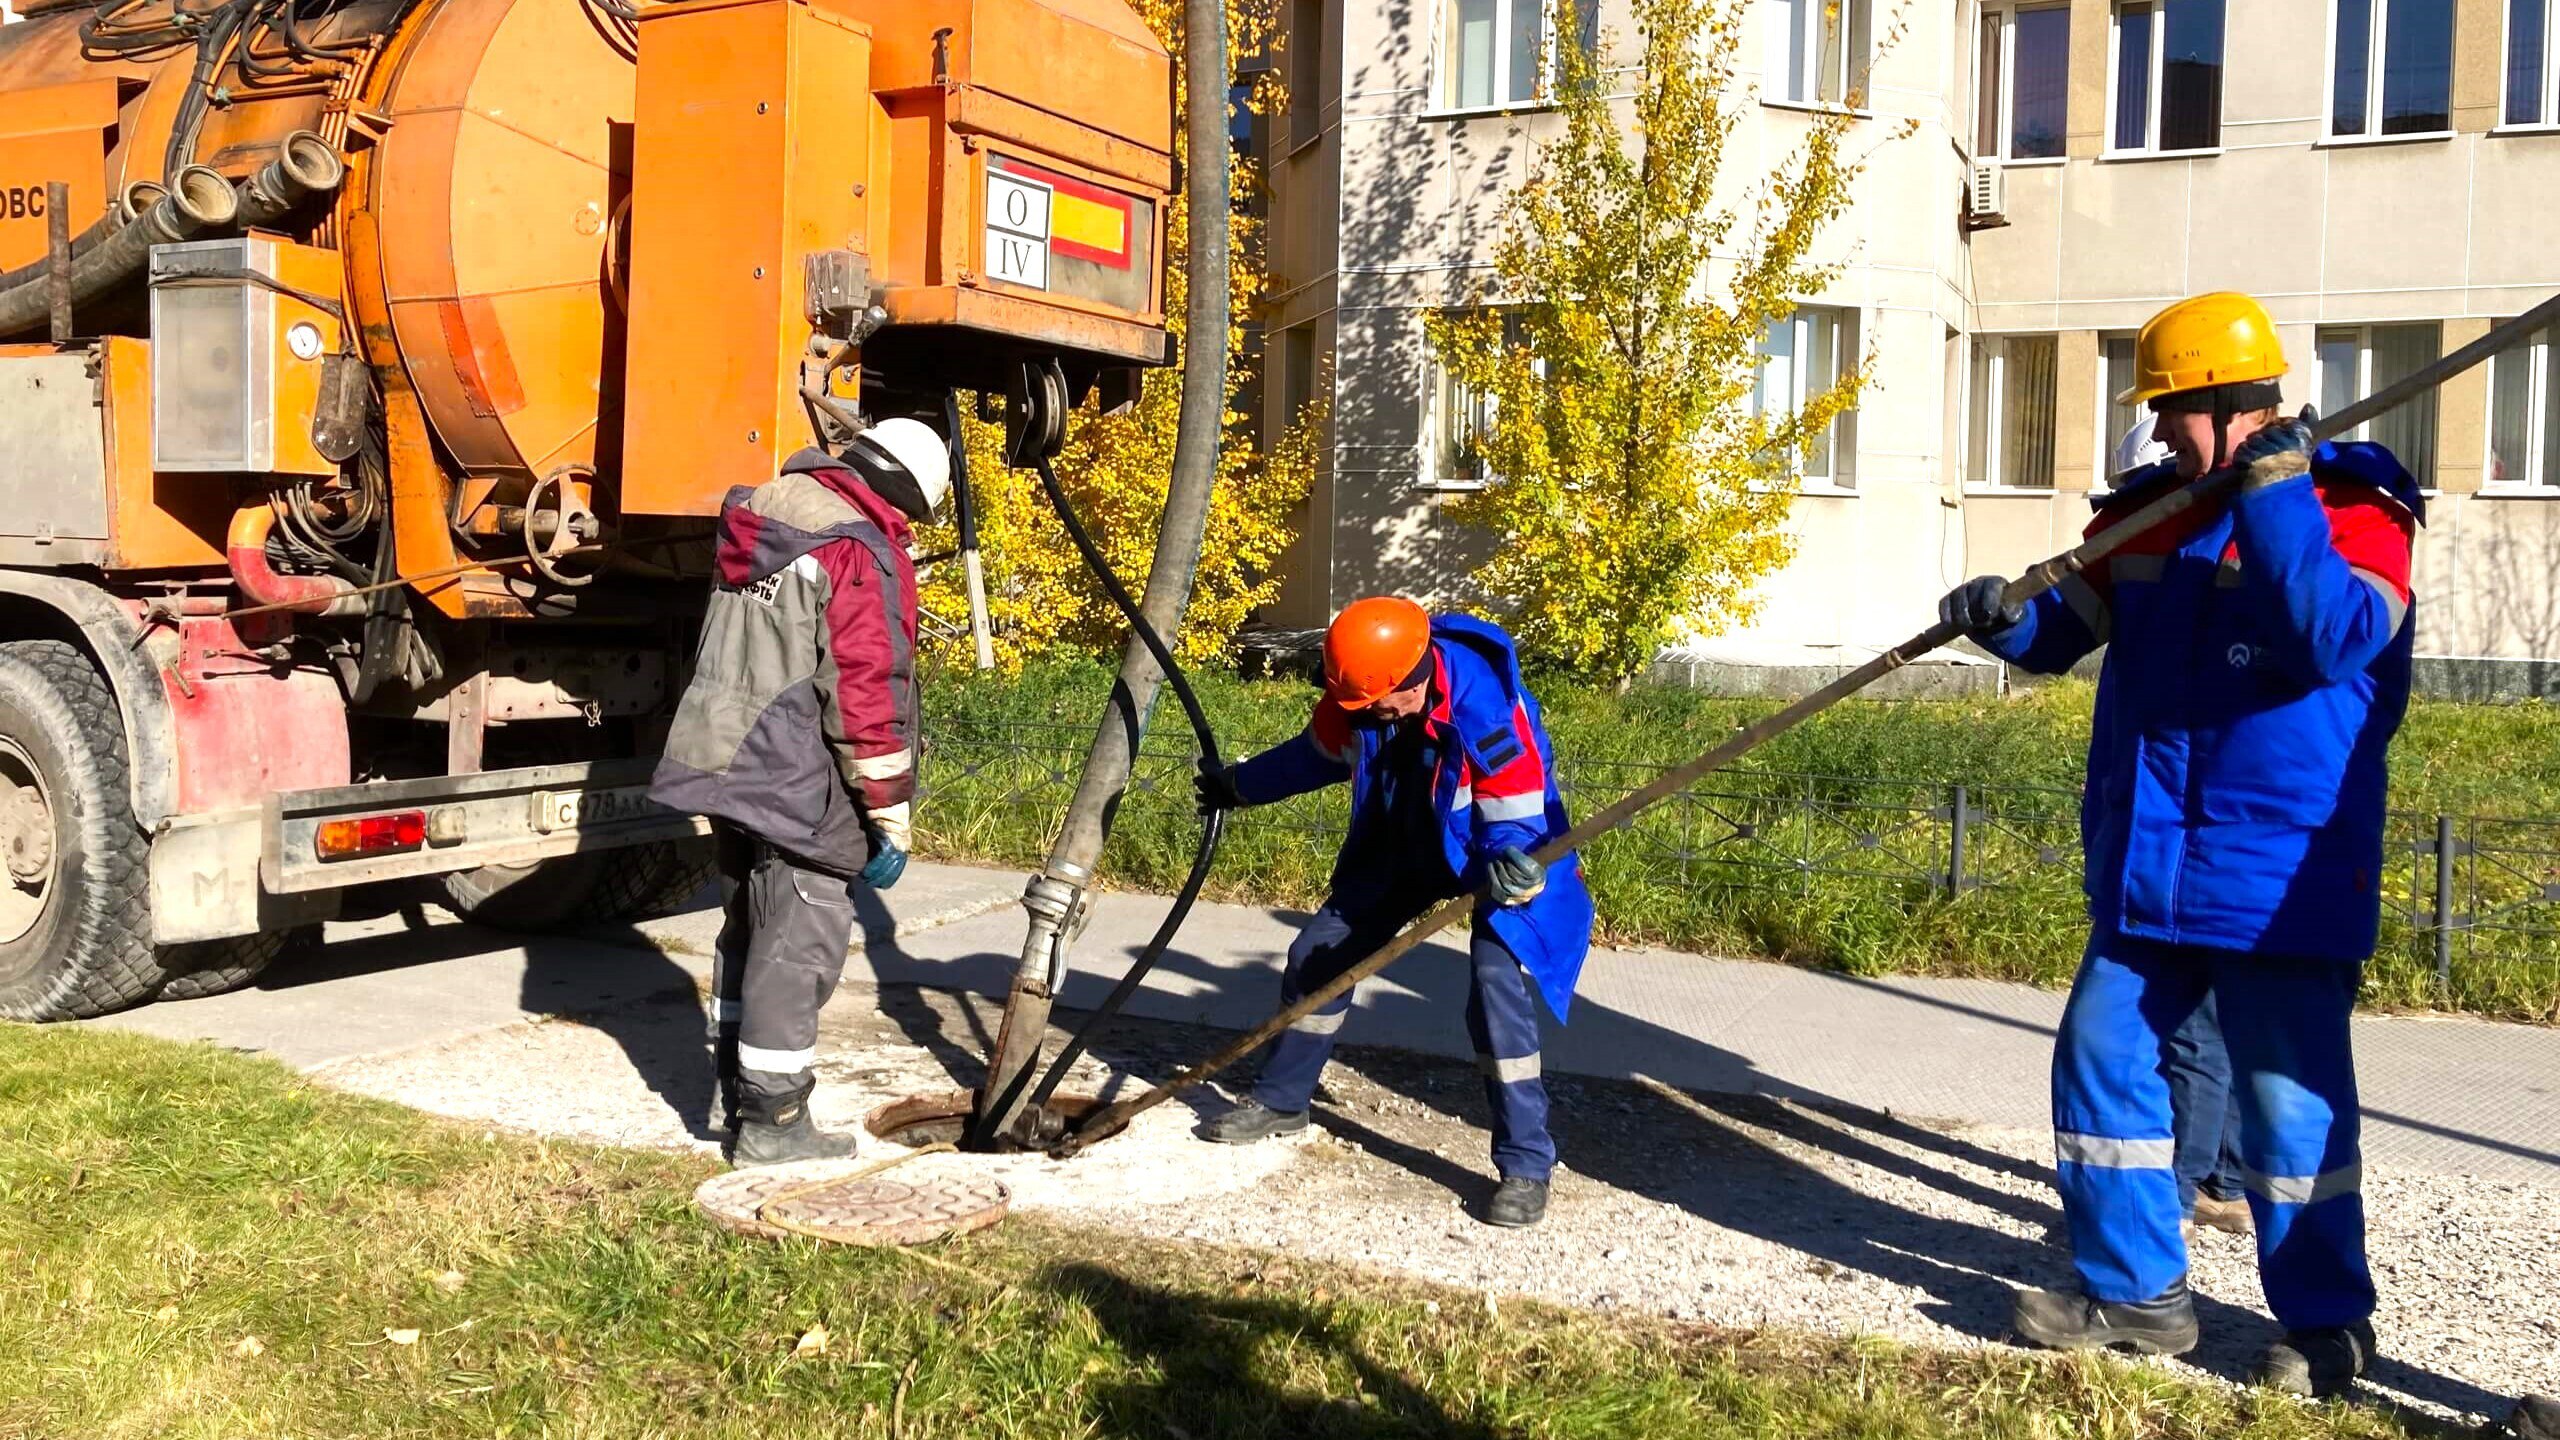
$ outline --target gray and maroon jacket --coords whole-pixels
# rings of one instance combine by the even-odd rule
[[[863,813],[910,800],[914,790],[917,700],[913,661],[918,606],[905,518],[833,457],[804,449],[768,485],[732,489],[720,515],[716,584],[707,610],[694,676],[677,712],[650,794],[661,804],[727,821],[818,867],[853,875],[870,858]]]

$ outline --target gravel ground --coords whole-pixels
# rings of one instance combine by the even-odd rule
[[[1205,1144],[1190,1131],[1223,1102],[1209,1094],[1163,1107],[1071,1163],[1036,1157],[944,1157],[922,1163],[993,1168],[1018,1204],[1154,1237],[1242,1244],[1580,1306],[1732,1326],[1875,1334],[1942,1347],[1998,1342],[2014,1286],[2067,1283],[2044,1133],[1941,1124],[1898,1115],[1560,1076],[1549,1079],[1563,1161],[1547,1223],[1528,1231],[1496,1231],[1472,1218],[1492,1187],[1481,1085],[1470,1066],[1407,1053],[1346,1046],[1329,1075],[1314,1131],[1242,1150]],[[2499,1415],[2518,1390],[2560,1391],[2560,1188],[2368,1169],[2370,1250],[2384,1299],[2376,1398],[2448,1417]],[[700,999],[678,992],[594,1016],[535,1023],[320,1071],[333,1084],[459,1118],[618,1144],[710,1147]],[[887,1100],[971,1084],[994,1022],[991,1002],[938,992],[848,985],[824,1021],[815,1111],[823,1124],[849,1126]],[[2276,1332],[2262,1312],[2249,1239],[2205,1232],[2192,1257],[2206,1344],[2174,1367],[2234,1379]],[[1187,1026],[1126,1021],[1070,1083],[1091,1093],[1170,1073],[1223,1037]]]

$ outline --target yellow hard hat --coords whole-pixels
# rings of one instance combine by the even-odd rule
[[[2236,292],[2215,292],[2174,302],[2144,324],[2137,338],[2134,385],[2116,397],[2117,404],[2142,405],[2166,395],[2228,384],[2276,381],[2288,370],[2273,321],[2255,298]]]

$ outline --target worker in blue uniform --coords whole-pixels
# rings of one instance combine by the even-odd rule
[[[2315,444],[2303,422],[2278,418],[2283,358],[2270,317],[2248,296],[2215,293],[2172,304],[2141,330],[2132,403],[2148,404],[2175,459],[2135,476],[2102,503],[2094,534],[2178,486],[2230,465],[2243,472],[2229,499],[2188,511],[2019,609],[2005,607],[1998,577],[1981,577],[1948,594],[1941,613],[1999,656],[2030,671],[2059,672],[2104,644],[2082,816],[2092,934],[2058,1033],[2053,1078],[2058,1178],[2079,1286],[2020,1294],[2014,1324],[2021,1337],[2044,1346],[2181,1353],[2199,1339],[2180,1224],[2166,1044],[2208,996],[2217,1003],[2241,1119],[2240,1149],[2266,1299],[2285,1332],[2255,1366],[2258,1382],[2312,1397],[2347,1391],[2373,1360],[2375,1290],[2366,1262],[2350,1012],[2378,930],[2386,749],[2405,712],[2412,656],[2411,547],[2424,505],[2414,480],[2385,448],[2367,443]]]
[[[1279,998],[1285,1008],[1343,974],[1431,907],[1462,894],[1480,896],[1469,940],[1472,982],[1465,1018],[1492,1111],[1492,1157],[1499,1179],[1483,1217],[1494,1225],[1527,1226],[1544,1217],[1554,1163],[1532,982],[1560,1023],[1566,1016],[1591,935],[1594,908],[1573,853],[1543,864],[1532,853],[1569,828],[1539,707],[1525,686],[1510,638],[1495,625],[1463,615],[1432,616],[1409,599],[1373,596],[1348,605],[1329,627],[1325,643],[1325,691],[1301,735],[1225,770],[1203,768],[1198,783],[1203,810],[1266,804],[1349,780],[1353,813],[1325,902],[1291,946]],[[1243,1144],[1305,1129],[1314,1092],[1353,1001],[1347,993],[1293,1025],[1274,1041],[1250,1095],[1203,1131],[1213,1142]]]

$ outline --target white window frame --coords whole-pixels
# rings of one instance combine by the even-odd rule
[[[1540,73],[1528,99],[1498,99],[1482,105],[1462,104],[1457,97],[1458,63],[1454,38],[1459,18],[1459,0],[1439,0],[1433,41],[1434,55],[1430,93],[1437,105],[1430,113],[1439,116],[1485,115],[1548,107],[1553,101],[1559,50],[1551,0],[1493,0],[1495,37],[1491,93],[1498,97],[1509,94],[1511,58],[1508,42],[1514,17],[1522,4],[1535,4],[1540,9]]]
[[[2107,356],[2108,345],[2121,341],[2132,345],[2138,338],[2138,331],[2100,331],[2098,337],[2098,355],[2095,406],[2097,437],[2090,490],[2092,494],[2104,494],[2113,490],[2112,464],[2115,450],[2125,431],[2116,427],[2114,397],[2119,391],[2110,378]]]
[[[1997,18],[2001,28],[1999,74],[1994,78],[1998,88],[1997,143],[1994,153],[1975,157],[2009,166],[2063,165],[2068,161],[2067,144],[2065,154],[2022,158],[2009,154],[2014,140],[2014,105],[2018,88],[2016,84],[2017,16],[2022,11],[2062,11],[2067,17],[2074,7],[2066,0],[2035,0],[2031,3],[2008,3],[1982,6],[1971,41],[1977,70],[1980,64],[1980,23]],[[1978,125],[1980,79],[1977,75],[1974,116],[1969,119]],[[2068,82],[2066,45],[2066,87]]]
[[[2374,394],[2375,330],[2437,326],[2437,357],[2444,355],[2442,323],[2418,320],[2319,324],[2313,331],[2312,363],[2317,402],[2324,413],[2332,413],[2345,407],[2331,404],[2325,389],[2326,371],[2321,355],[2322,343],[2333,336],[2352,334],[2357,348],[2355,400]],[[2421,397],[2434,405],[2428,448],[2432,457],[2442,454],[2444,418],[2439,394]],[[2334,439],[2353,442],[2371,440],[2372,420]],[[2418,477],[2422,493],[2432,495],[2438,491],[2434,473],[2438,463],[2431,463],[2425,476]],[[2412,457],[2398,456],[2405,466]]]
[[[2485,495],[2522,498],[2560,498],[2560,456],[2548,451],[2551,397],[2547,391],[2551,368],[2555,361],[2553,332],[2548,330],[2525,344],[2492,357],[2492,367],[2513,357],[2523,357],[2528,362],[2525,463],[2521,468],[2529,475],[2551,474],[2551,480],[2500,481],[2489,478],[2496,453],[2495,389],[2492,375],[2489,422],[2484,428],[2481,493]]]
[[[1766,88],[1776,73],[1777,36],[1764,32],[1761,70],[1763,103],[1791,108],[1844,111],[1859,114],[1871,113],[1871,88],[1862,82],[1871,81],[1875,50],[1873,0],[1804,0],[1803,17],[1811,33],[1799,37],[1790,32],[1785,38],[1789,44],[1802,40],[1804,61],[1800,72],[1786,78],[1804,93],[1800,96],[1773,94]],[[1821,94],[1824,64],[1821,44],[1826,18],[1833,4],[1838,5],[1843,37],[1838,99],[1824,99]],[[1761,0],[1756,7],[1762,24],[1776,28],[1773,6],[1789,0]],[[1857,9],[1866,10],[1865,32],[1868,41],[1862,54],[1849,41],[1863,28],[1852,19]],[[1852,103],[1851,95],[1864,95],[1862,102]]]
[[[2501,4],[2501,43],[2499,51],[2498,121],[2494,130],[2510,132],[2548,131],[2560,128],[2560,37],[2555,37],[2554,26],[2560,24],[2560,0],[2540,0],[2543,10],[2541,98],[2537,116],[2530,120],[2509,120],[2506,115],[2507,95],[2506,76],[2514,45],[2512,4]]]
[[[2048,475],[2040,483],[2026,484],[2004,479],[1998,472],[2005,454],[2006,420],[2004,405],[2009,342],[2021,339],[2045,341],[2053,346],[2058,380],[2059,336],[2053,332],[2019,332],[2015,333],[1977,333],[1969,338],[1969,347],[1993,346],[1983,383],[1989,392],[1982,407],[1985,433],[1977,434],[1971,420],[1975,402],[1973,348],[1968,348],[1965,367],[1966,380],[1964,442],[1960,472],[1963,491],[1969,495],[2010,495],[2049,496],[2057,492],[2057,475]],[[1982,480],[1970,479],[1978,446],[1984,463]],[[2058,471],[2060,455],[2057,447],[2055,462]]]
[[[1481,478],[1443,476],[1439,462],[1444,449],[1444,433],[1450,417],[1444,404],[1444,393],[1452,384],[1441,361],[1426,339],[1422,359],[1422,423],[1420,429],[1416,488],[1431,493],[1470,493],[1488,488],[1503,478],[1488,471]],[[1493,420],[1496,401],[1491,396],[1483,399],[1488,427]],[[1496,305],[1477,308],[1500,314],[1517,307]]]
[[[2217,89],[2216,145],[2164,151],[2160,140],[2165,108],[2165,37],[2167,26],[2167,0],[2112,0],[2109,8],[2105,142],[2104,155],[2109,159],[2169,155],[2211,155],[2220,151],[2222,93]],[[2151,15],[2149,56],[2146,71],[2147,96],[2146,129],[2142,146],[2122,149],[2116,144],[2118,111],[2121,103],[2121,34],[2123,14],[2129,3],[2146,5]],[[2224,16],[2225,58],[2227,64],[2229,8],[2226,2]]]
[[[1818,387],[1827,393],[1853,364],[1852,355],[1860,339],[1864,317],[1857,307],[1806,303],[1770,327],[1787,326],[1791,332],[1786,387],[1788,413],[1800,411],[1813,394],[1812,339],[1817,319],[1828,318],[1833,325],[1832,372]],[[1801,448],[1789,460],[1790,474],[1799,493],[1853,495],[1857,492],[1854,407],[1834,417],[1828,428],[1830,459],[1828,472],[1817,477],[1805,470]],[[1753,414],[1765,414],[1763,379],[1770,366],[1765,337],[1755,349],[1757,359],[1752,396]]]
[[[2372,7],[2365,100],[2365,126],[2360,132],[2337,132],[2336,63],[2340,32],[2337,0],[2330,0],[2328,36],[2323,73],[2322,139],[2317,143],[2332,145],[2411,142],[2450,138],[2453,78],[2449,76],[2447,99],[2448,129],[2387,134],[2381,130],[2383,91],[2387,74],[2390,7],[2400,0],[2367,0]],[[2453,64],[2460,65],[2458,15],[2453,18]],[[2504,95],[2503,47],[2500,53],[2499,105],[2503,111]]]

